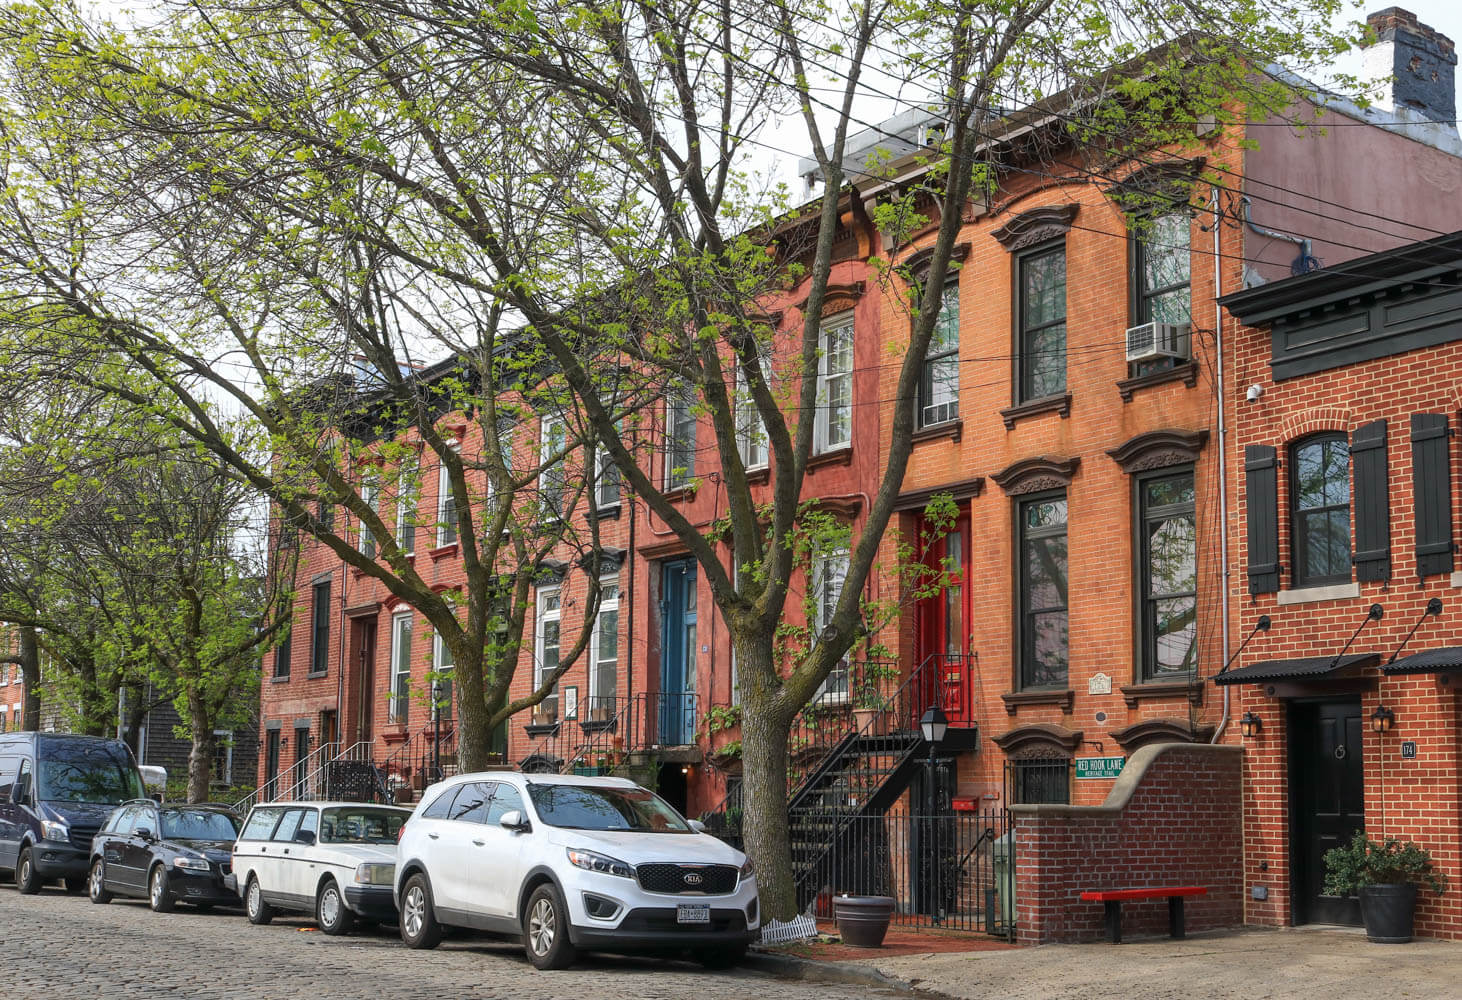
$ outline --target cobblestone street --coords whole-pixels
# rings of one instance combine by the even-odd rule
[[[510,998],[516,1000],[539,998],[664,998],[706,1000],[755,996],[763,1000],[798,997],[841,998],[877,996],[866,986],[832,986],[779,980],[750,971],[711,973],[689,963],[609,956],[585,956],[569,971],[542,973],[529,966],[518,943],[457,932],[434,951],[412,951],[402,946],[394,927],[368,929],[344,938],[329,938],[304,919],[278,918],[270,926],[252,927],[240,911],[197,912],[184,905],[172,914],[154,914],[140,901],[116,900],[102,907],[50,887],[36,897],[21,897],[10,883],[0,888],[0,937],[6,957],[0,995],[17,1000],[97,1000],[140,997],[197,1000],[290,1000],[394,1000],[398,998]]]

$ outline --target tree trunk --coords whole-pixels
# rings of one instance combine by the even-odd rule
[[[208,802],[210,796],[211,771],[217,738],[206,723],[201,726],[194,719],[192,744],[188,761],[188,779],[187,802],[192,803]]]
[[[475,651],[475,656],[463,656],[456,652],[453,679],[455,686],[454,700],[458,717],[457,747],[459,772],[481,771],[487,764],[491,741],[489,722],[493,713],[486,704],[482,652],[480,648]]]
[[[127,684],[124,689],[126,693],[125,698],[126,711],[123,720],[123,731],[122,738],[140,761],[144,749],[140,744],[141,728],[148,711],[147,699],[147,688],[145,684],[138,682]]]
[[[39,645],[36,631],[33,627],[23,626],[19,630],[20,643],[19,654],[24,687],[22,717],[22,729],[29,731],[38,731],[40,727],[40,670]]]
[[[774,703],[776,692],[771,633],[737,645],[739,675],[743,708],[741,731],[743,751],[743,829],[747,854],[755,861],[763,919],[790,920],[797,911],[787,806],[787,750],[789,721]]]
[[[114,701],[109,701],[99,681],[95,662],[89,656],[77,661],[79,682],[79,715],[77,727],[81,734],[102,737],[114,735],[114,730],[117,706]]]

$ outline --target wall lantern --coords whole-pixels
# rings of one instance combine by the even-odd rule
[[[1391,730],[1395,721],[1395,713],[1388,707],[1380,704],[1372,714],[1370,718],[1373,731],[1377,733],[1385,733]]]
[[[921,717],[920,726],[924,740],[931,745],[931,753],[934,746],[942,741],[947,731],[948,721],[943,711],[937,706],[931,706]]]
[[[1246,711],[1240,719],[1240,727],[1241,735],[1246,738],[1251,738],[1257,736],[1262,729],[1262,720],[1257,714],[1251,711]]]

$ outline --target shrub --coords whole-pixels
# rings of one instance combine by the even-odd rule
[[[1335,896],[1352,896],[1364,885],[1424,882],[1440,896],[1447,887],[1446,874],[1436,871],[1430,853],[1412,841],[1404,842],[1395,837],[1371,838],[1363,831],[1357,831],[1350,845],[1331,849],[1324,856],[1327,872],[1324,884],[1324,893]]]

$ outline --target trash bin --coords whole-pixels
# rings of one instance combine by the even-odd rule
[[[1000,927],[1008,929],[1013,926],[1015,909],[1014,888],[1014,831],[1011,830],[993,842],[993,869]]]

